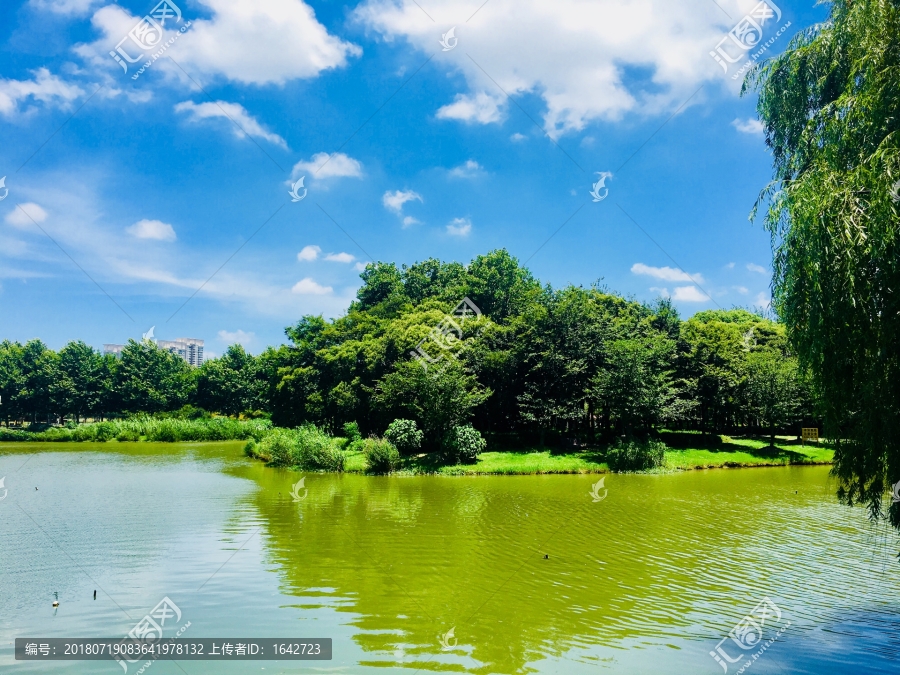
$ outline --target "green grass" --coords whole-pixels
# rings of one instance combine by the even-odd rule
[[[704,440],[699,434],[679,434],[668,435],[675,448],[671,447],[666,451],[666,470],[679,470],[737,467],[772,466],[796,464],[830,464],[833,460],[833,450],[823,445],[802,445],[790,439],[778,437],[774,448],[768,447],[768,441],[746,438],[724,440],[703,448]],[[432,474],[443,475],[491,475],[602,473],[610,471],[601,451],[593,450],[566,454],[533,448],[519,451],[487,452],[480,454],[475,464],[441,465],[437,455],[428,454],[412,458],[404,458],[402,467],[398,473],[402,475]],[[345,472],[365,472],[365,459],[361,452],[347,452]]]

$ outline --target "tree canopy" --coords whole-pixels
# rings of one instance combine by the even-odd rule
[[[767,62],[749,75],[744,90],[759,89],[758,111],[774,161],[774,179],[760,197],[768,206],[765,223],[772,235],[774,255],[774,306],[789,328],[792,348],[811,373],[820,394],[826,434],[836,440],[835,471],[840,483],[839,496],[848,503],[867,502],[874,517],[881,512],[881,501],[889,485],[900,480],[900,302],[896,291],[900,282],[900,135],[900,4],[894,0],[832,0],[829,21],[796,35],[784,54]],[[891,523],[900,528],[900,505],[892,506]]]

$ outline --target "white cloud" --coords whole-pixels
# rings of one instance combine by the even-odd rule
[[[7,223],[15,227],[22,229],[32,226],[36,223],[41,223],[45,221],[48,215],[46,211],[36,203],[27,202],[19,205],[8,213],[5,219]]]
[[[322,71],[346,66],[348,56],[359,56],[362,52],[360,48],[328,33],[327,29],[317,21],[313,9],[301,0],[268,0],[264,2],[235,2],[231,0],[200,0],[197,7],[181,5],[192,25],[172,47],[181,66],[195,77],[219,77],[246,84],[283,84],[295,79],[317,77]],[[78,45],[74,50],[87,60],[110,71],[120,68],[107,54],[140,19],[115,5],[107,5],[93,15],[92,24],[103,36],[93,43]],[[163,39],[168,40],[182,25],[169,21]],[[201,9],[203,14],[211,14],[211,18],[197,18],[196,9]],[[182,78],[180,71],[173,66],[168,70]]]
[[[253,342],[255,335],[253,332],[247,332],[239,329],[232,332],[225,330],[218,331],[218,336],[219,340],[228,345],[233,344],[240,344],[246,348]]]
[[[354,266],[356,270],[361,272],[365,270],[366,268],[366,263],[362,262],[357,262]]]
[[[453,103],[440,107],[435,115],[440,119],[452,119],[483,124],[499,122],[505,118],[504,112],[501,108],[502,99],[489,95],[484,92],[478,92],[473,96],[462,94],[457,94]]]
[[[447,225],[446,229],[448,234],[455,236],[465,237],[470,233],[472,226],[471,221],[467,218],[455,218]]]
[[[733,286],[735,287],[731,287],[740,294],[745,295],[750,291],[745,287],[743,286]]]
[[[488,123],[500,120],[501,88],[511,96],[531,94],[544,99],[543,128],[553,136],[581,130],[593,120],[618,120],[628,114],[653,115],[673,112],[685,103],[705,81],[731,87],[709,52],[755,3],[747,0],[719,0],[733,20],[707,0],[687,0],[678,4],[667,0],[590,0],[494,0],[465,26],[464,40],[469,47],[446,53],[447,67],[463,73],[468,87],[452,104],[441,109],[438,116]],[[389,40],[404,38],[423,53],[433,54],[435,46],[435,26],[450,26],[473,12],[471,0],[445,0],[427,8],[437,24],[425,20],[414,0],[364,0],[354,11],[354,17]],[[493,17],[503,17],[503,21],[489,20],[487,12]],[[632,68],[646,74],[635,77]],[[702,97],[695,96],[692,105]]]
[[[204,102],[197,104],[192,101],[184,101],[174,106],[175,112],[185,112],[189,114],[192,121],[197,122],[204,119],[217,118],[223,118],[236,136],[242,138],[246,135],[260,138],[287,149],[287,142],[280,136],[267,130],[239,104],[219,100],[215,102]]]
[[[727,269],[732,269],[735,267],[735,263],[734,262],[730,262],[724,266]]]
[[[65,82],[45,68],[39,68],[32,72],[35,77],[29,80],[0,79],[0,114],[10,115],[18,111],[19,104],[30,98],[48,105],[63,108],[67,108],[72,101],[81,96],[84,92],[79,86]]]
[[[414,200],[423,201],[421,196],[417,193],[411,190],[402,191],[397,189],[395,192],[388,191],[383,194],[383,203],[386,208],[398,214],[402,212],[403,206],[406,202]]]
[[[407,216],[403,218],[402,224],[403,228],[406,228],[416,224],[420,224],[422,222],[417,219],[411,216]]]
[[[702,275],[698,273],[690,275],[681,270],[665,266],[661,267],[655,267],[646,265],[642,263],[635,263],[631,268],[631,272],[635,274],[645,275],[667,281],[675,281],[703,283],[703,279]]]
[[[524,140],[527,137],[519,132],[515,133],[510,136],[510,140],[517,142]]]
[[[124,229],[135,238],[144,239],[148,239],[164,241],[175,241],[177,237],[172,225],[158,220],[153,220],[143,219]]]
[[[321,250],[320,246],[312,245],[306,245],[297,255],[298,261],[311,261],[316,260]]]
[[[319,284],[312,279],[308,277],[296,283],[292,288],[292,293],[300,295],[325,295],[333,292],[333,288],[329,286],[323,286]]]
[[[754,305],[761,308],[765,309],[769,309],[771,306],[771,299],[768,294],[764,292],[760,292],[756,297],[754,301]]]
[[[351,254],[344,252],[338,253],[331,253],[325,256],[325,261],[330,261],[342,263],[350,263],[354,261],[356,257]]]
[[[759,120],[749,118],[746,120],[742,120],[738,118],[732,121],[732,124],[739,132],[747,134],[763,134],[764,124]]]
[[[87,14],[96,5],[101,4],[102,0],[30,0],[29,4],[36,9],[61,14],[74,16]]]
[[[752,272],[761,273],[759,274],[767,275],[768,271],[763,267],[754,263],[749,263],[746,265],[746,269]]]
[[[315,153],[309,160],[301,160],[294,165],[292,172],[292,177],[295,181],[300,175],[308,175],[312,178],[324,179],[342,177],[362,177],[361,163],[343,153],[337,152],[333,156],[325,152]]]
[[[709,300],[708,296],[702,292],[695,286],[685,286],[683,287],[677,287],[674,289],[673,300],[677,301],[692,302],[704,302]]]
[[[449,171],[450,176],[462,178],[471,178],[475,177],[484,171],[483,167],[476,161],[470,159],[463,164],[454,168]]]
[[[661,296],[667,298],[671,295],[668,289],[664,287],[650,287],[649,290],[657,293]]]

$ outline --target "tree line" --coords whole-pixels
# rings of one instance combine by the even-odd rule
[[[542,284],[507,251],[499,250],[477,257],[468,265],[430,259],[407,266],[372,262],[360,275],[363,283],[345,316],[332,320],[310,315],[285,329],[290,342],[253,356],[238,344],[196,369],[150,342],[130,341],[119,357],[101,354],[83,342],[71,342],[56,353],[38,340],[0,343],[0,416],[7,422],[52,422],[171,412],[188,405],[225,416],[270,417],[277,426],[296,427],[310,423],[330,432],[355,421],[364,434],[381,434],[394,419],[414,419],[424,435],[424,448],[438,447],[448,430],[470,423],[483,432],[543,443],[553,439],[611,440],[617,437],[647,438],[662,427],[720,433],[798,431],[815,418],[815,394],[791,351],[783,324],[743,309],[702,311],[683,322],[668,298],[649,304],[627,299],[598,286],[554,288]]]

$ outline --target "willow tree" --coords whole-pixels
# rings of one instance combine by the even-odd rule
[[[774,257],[773,299],[802,363],[810,369],[821,394],[827,435],[836,441],[834,474],[840,479],[838,495],[846,504],[867,503],[873,518],[885,513],[882,501],[890,485],[900,480],[900,231],[900,135],[900,0],[833,0],[828,21],[796,35],[784,54],[759,66],[745,81],[744,90],[759,90],[758,111],[773,158],[774,179],[761,194],[757,207],[767,205],[766,225],[771,234]],[[890,523],[900,528],[900,503],[889,508]]]

